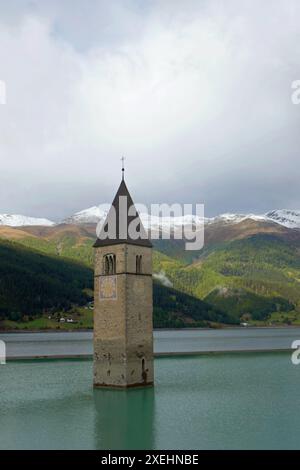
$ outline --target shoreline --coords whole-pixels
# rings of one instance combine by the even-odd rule
[[[154,348],[154,357],[180,357],[212,355],[255,353],[291,352],[294,341],[300,339],[300,328],[291,326],[287,328],[269,327],[258,328],[238,327],[220,329],[187,328],[181,329],[157,329],[153,330]],[[93,330],[69,331],[55,331],[33,332],[23,331],[0,333],[0,338],[6,345],[7,361],[28,360],[75,360],[84,359],[91,360],[93,356]]]
[[[172,352],[162,352],[154,353],[154,358],[181,357],[213,355],[218,355],[258,353],[260,354],[265,353],[288,353],[292,351],[291,349],[242,349],[237,350],[231,350],[209,351],[194,351]],[[6,358],[7,362],[19,361],[32,360],[93,360],[93,354],[65,354],[63,355],[43,355],[21,356],[11,356]]]
[[[176,331],[180,332],[189,331],[224,331],[233,330],[231,331],[241,330],[245,331],[250,330],[259,330],[284,329],[288,330],[293,329],[300,329],[300,325],[274,325],[272,326],[246,326],[248,327],[238,326],[234,327],[232,326],[217,328],[160,328],[154,328],[153,330],[154,332],[165,331]],[[68,330],[58,329],[43,329],[23,330],[17,329],[1,330],[0,328],[0,334],[23,334],[30,333],[28,334],[37,333],[93,333],[94,329],[72,329]]]

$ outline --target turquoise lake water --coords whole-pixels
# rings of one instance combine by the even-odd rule
[[[72,360],[40,360],[12,361],[0,367],[0,402],[1,406],[0,421],[0,449],[222,449],[300,449],[300,366],[292,365],[289,353],[273,353],[243,353],[159,358],[155,360],[156,387],[152,388],[125,391],[92,390],[92,361],[88,359]]]

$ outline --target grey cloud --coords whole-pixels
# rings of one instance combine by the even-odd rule
[[[115,191],[120,175],[120,156],[125,153],[128,185],[138,202],[204,202],[209,216],[224,212],[262,212],[276,208],[300,208],[298,186],[300,166],[298,152],[300,140],[300,107],[291,103],[291,82],[300,78],[299,25],[300,4],[297,0],[241,1],[233,0],[196,2],[160,1],[145,2],[131,1],[114,2],[90,1],[88,9],[84,0],[31,2],[13,0],[9,3],[1,1],[0,40],[1,79],[7,83],[7,105],[0,106],[0,186],[0,212],[16,212],[58,219],[87,206],[109,201]]]

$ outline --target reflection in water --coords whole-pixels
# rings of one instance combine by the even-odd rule
[[[98,389],[94,389],[95,417],[95,449],[150,449],[154,448],[153,435],[154,405],[154,387],[143,388],[124,390]]]
[[[80,360],[8,361],[7,365],[0,367],[0,449],[128,449],[132,448],[185,449],[299,449],[300,423],[300,381],[299,366],[295,368],[290,359],[290,353],[254,353],[246,354],[207,355],[191,357],[167,357],[155,360],[156,384],[154,389],[139,389],[126,391],[102,390],[93,390],[92,383],[93,362]]]

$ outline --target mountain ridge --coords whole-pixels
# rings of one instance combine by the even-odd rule
[[[55,222],[45,218],[41,218],[26,216],[18,214],[0,214],[0,226],[4,225],[5,226],[15,227],[28,226],[54,226]]]
[[[220,224],[228,225],[237,224],[246,220],[252,220],[256,222],[269,223],[275,223],[289,229],[300,229],[300,210],[280,209],[276,209],[263,214],[252,214],[225,213],[214,217],[208,218],[203,218],[193,215],[186,215],[179,217],[159,217],[141,213],[140,215],[143,225],[147,230],[162,231],[169,231],[171,227],[173,229],[199,224],[209,225]],[[89,208],[78,212],[56,223],[46,218],[38,218],[15,214],[0,214],[0,226],[20,227],[33,226],[50,227],[62,225],[74,225],[97,224],[105,221],[108,211],[100,206],[93,206]]]

